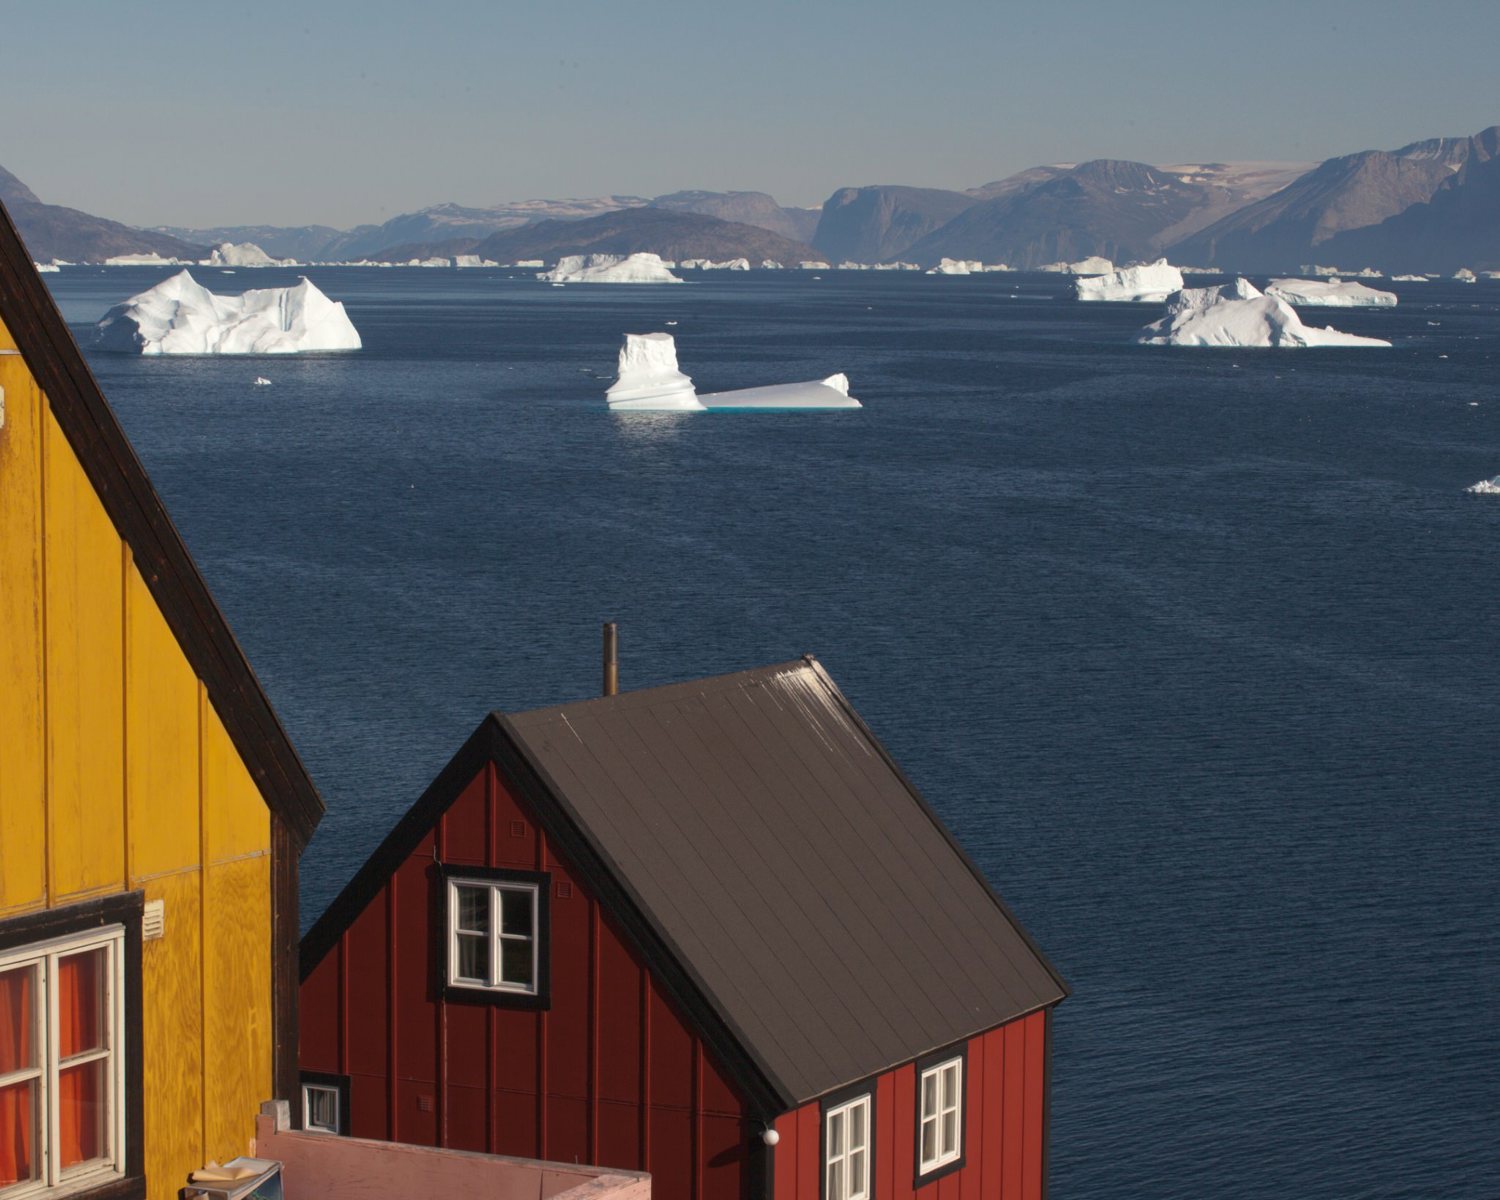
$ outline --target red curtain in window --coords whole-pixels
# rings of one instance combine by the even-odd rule
[[[34,1024],[32,1012],[34,969],[28,967],[0,974],[0,1075],[35,1065],[32,1039]],[[32,1152],[35,1118],[34,1081],[0,1088],[0,1187],[32,1177]]]
[[[103,1046],[102,1009],[103,949],[58,959],[58,1040],[60,1061]],[[102,1127],[104,1062],[100,1061],[61,1070],[58,1081],[60,1164],[63,1168],[103,1155]]]

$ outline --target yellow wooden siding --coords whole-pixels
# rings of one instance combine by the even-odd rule
[[[0,349],[13,350],[17,349],[15,341],[2,321],[0,321]]]
[[[5,390],[5,424],[0,429],[0,898],[0,918],[135,887],[164,902],[165,937],[142,946],[145,1154],[150,1200],[169,1200],[197,1165],[248,1151],[255,1112],[272,1090],[270,816],[262,797],[22,359],[0,353],[0,384]],[[0,349],[10,340],[0,325]]]
[[[5,420],[0,429],[0,914],[43,906],[46,897],[44,672],[42,616],[41,453],[42,400],[21,358],[0,353],[0,387],[4,388]]]

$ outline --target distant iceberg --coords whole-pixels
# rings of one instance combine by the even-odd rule
[[[497,262],[481,258],[478,254],[455,255],[453,263],[456,268],[479,268],[486,267],[491,268],[499,266]]]
[[[624,258],[617,255],[603,254],[564,256],[552,271],[539,273],[538,279],[556,283],[682,283],[681,279],[671,274],[658,255],[650,253],[636,253]]]
[[[1151,264],[1128,267],[1098,276],[1076,278],[1075,284],[1076,297],[1081,301],[1139,302],[1161,302],[1170,295],[1183,289],[1184,283],[1181,271],[1162,258]]]
[[[261,248],[252,242],[238,243],[224,242],[215,248],[208,259],[202,261],[200,265],[214,267],[287,267],[299,265],[294,259],[273,259]]]
[[[1241,277],[1231,284],[1179,291],[1167,303],[1166,316],[1143,329],[1135,338],[1138,343],[1153,345],[1234,347],[1278,347],[1391,346],[1387,341],[1304,325],[1293,308],[1282,298],[1263,294]]]
[[[750,409],[857,409],[863,406],[848,394],[848,377],[840,373],[822,380],[782,384],[698,396],[691,379],[679,369],[674,338],[665,332],[626,335],[619,355],[617,378],[605,393],[611,411],[692,411]]]
[[[984,268],[982,262],[974,260],[960,260],[944,257],[936,267],[929,269],[926,273],[930,275],[965,275],[982,272]]]
[[[543,260],[537,259],[528,259],[524,260],[519,260],[513,265],[518,268],[541,268],[545,265]]]
[[[103,265],[108,266],[164,266],[185,265],[182,260],[175,258],[165,258],[152,252],[143,254],[128,254],[113,256],[106,259]]]
[[[804,261],[799,263],[799,269],[806,270],[828,270],[832,269],[828,263],[823,261],[814,260],[812,261]]]
[[[1461,268],[1452,276],[1453,280],[1468,283],[1473,283],[1478,280],[1472,269],[1466,268]]]
[[[1393,282],[1426,282],[1430,281],[1427,276],[1423,275],[1405,274],[1407,275],[1396,275],[1391,277]]]
[[[199,285],[186,269],[108,311],[95,327],[95,343],[101,350],[148,355],[267,354],[359,349],[362,341],[340,302],[332,301],[305,277],[294,287],[252,290],[238,296],[218,296]]]
[[[1373,289],[1363,284],[1341,280],[1337,276],[1316,280],[1286,279],[1272,279],[1264,294],[1279,297],[1292,305],[1331,307],[1394,307],[1397,303],[1396,293]]]
[[[1116,269],[1114,264],[1110,259],[1099,256],[1090,256],[1084,259],[1067,264],[1067,271],[1076,276],[1101,276],[1113,274]]]
[[[60,271],[60,267],[55,262],[51,262],[44,264],[34,262],[33,265],[35,270],[40,273],[55,273]]]
[[[1465,491],[1477,494],[1485,494],[1500,495],[1500,475],[1491,479],[1482,480],[1468,487]]]
[[[783,264],[775,260],[765,259],[760,263],[760,268],[764,270],[779,270],[783,269]]]

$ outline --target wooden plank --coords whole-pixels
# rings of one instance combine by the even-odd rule
[[[3,321],[0,321],[0,350],[9,350],[13,351],[17,349],[17,345],[13,336],[5,325]]]
[[[266,855],[207,867],[204,872],[203,954],[204,958],[204,1074],[208,1084],[204,1113],[204,1153],[220,1162],[247,1153],[259,1104],[272,1095],[271,918],[270,856]]]
[[[213,705],[204,693],[202,700],[203,759],[204,778],[203,819],[206,862],[213,864],[268,850],[271,844],[270,813],[265,801]]]
[[[145,1170],[151,1180],[179,1181],[206,1161],[203,1151],[203,1010],[201,959],[201,903],[199,874],[191,871],[150,880],[143,889],[148,900],[161,900],[164,905],[165,933],[162,939],[142,943],[144,1120],[147,1130]]]
[[[896,1135],[893,1140],[894,1158],[893,1190],[890,1194],[900,1200],[907,1200],[915,1194],[914,1183],[916,1164],[915,1131],[913,1125],[916,1108],[916,1071],[914,1065],[908,1064],[891,1073],[893,1080],[893,1108],[900,1116],[897,1123]]]
[[[199,683],[133,563],[126,575],[125,707],[127,832],[129,841],[128,868],[131,881],[198,866],[200,846]]]
[[[0,430],[0,809],[0,912],[14,912],[40,906],[46,901],[46,811],[42,559],[42,399],[21,358],[0,355],[0,385],[4,390],[5,421]],[[1,340],[12,346],[7,333]]]
[[[961,1144],[966,1166],[959,1172],[962,1200],[984,1200],[981,1186],[983,1146],[984,1096],[984,1062],[987,1039],[982,1035],[969,1040],[964,1087],[964,1109],[962,1115]]]
[[[898,1130],[909,1124],[898,1111],[895,1089],[895,1072],[886,1072],[878,1078],[876,1086],[874,1118],[875,1136],[875,1157],[872,1187],[876,1196],[893,1198],[910,1190],[910,1179],[902,1186],[896,1177],[896,1164],[895,1149]]]
[[[1005,1027],[1002,1149],[1002,1200],[1022,1200],[1023,1189],[1025,1079],[1025,1030],[1023,1021],[1015,1021]]]
[[[54,417],[48,412],[43,440],[46,666],[48,750],[48,832],[53,904],[72,897],[124,888],[123,642],[123,545]]]
[[[985,1051],[983,1074],[984,1104],[980,1128],[981,1172],[981,1191],[986,1200],[1000,1197],[1002,1184],[1003,1138],[1003,1102],[1005,1037],[1004,1028],[999,1028],[984,1035]]]
[[[776,1200],[798,1200],[798,1180],[800,1122],[796,1111],[781,1116],[776,1120],[775,1127],[780,1139],[773,1151],[773,1164],[772,1171],[773,1185],[772,1194]]]
[[[1045,1101],[1045,1012],[1039,1012],[1024,1019],[1024,1078],[1022,1192],[1023,1200],[1041,1200],[1043,1192],[1043,1117]]]

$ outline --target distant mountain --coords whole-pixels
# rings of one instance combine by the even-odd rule
[[[155,253],[165,257],[196,259],[208,256],[209,247],[165,235],[141,230],[70,208],[42,203],[31,189],[10,172],[0,168],[0,195],[34,260],[45,263],[59,258],[71,262],[100,262],[117,255]]]
[[[1323,244],[1349,231],[1376,226],[1418,204],[1425,204],[1473,159],[1481,162],[1495,156],[1499,126],[1467,138],[1438,138],[1417,142],[1394,151],[1365,151],[1330,159],[1270,196],[1235,212],[1173,245],[1174,258],[1255,273],[1288,270],[1329,257]]]
[[[811,242],[821,256],[833,262],[848,261],[875,263],[899,257],[919,240],[977,203],[975,196],[960,192],[903,186],[883,185],[839,189],[825,203]]]
[[[521,259],[541,259],[551,262],[566,254],[655,252],[668,259],[705,258],[721,261],[744,256],[757,266],[762,260],[771,259],[789,264],[818,257],[812,247],[756,226],[722,220],[702,214],[640,206],[577,221],[548,220],[495,234],[455,253],[473,253],[494,261],[511,262]]]
[[[0,199],[9,207],[22,203],[37,204],[41,201],[21,180],[4,168],[0,168]]]
[[[654,198],[650,203],[652,207],[676,211],[693,212],[767,229],[795,241],[806,242],[812,237],[820,217],[820,210],[782,207],[772,196],[762,192],[736,192],[680,191]]]
[[[905,250],[906,257],[927,265],[948,257],[1007,263],[1022,269],[1097,255],[1123,262],[1154,257],[1161,248],[1161,232],[1177,225],[1210,201],[1211,189],[1143,163],[1096,159],[1029,186],[974,205]]]
[[[966,194],[974,197],[976,201],[1001,199],[1063,175],[1078,164],[1068,163],[1033,167],[1016,173],[1001,180],[992,182],[967,190]]]

